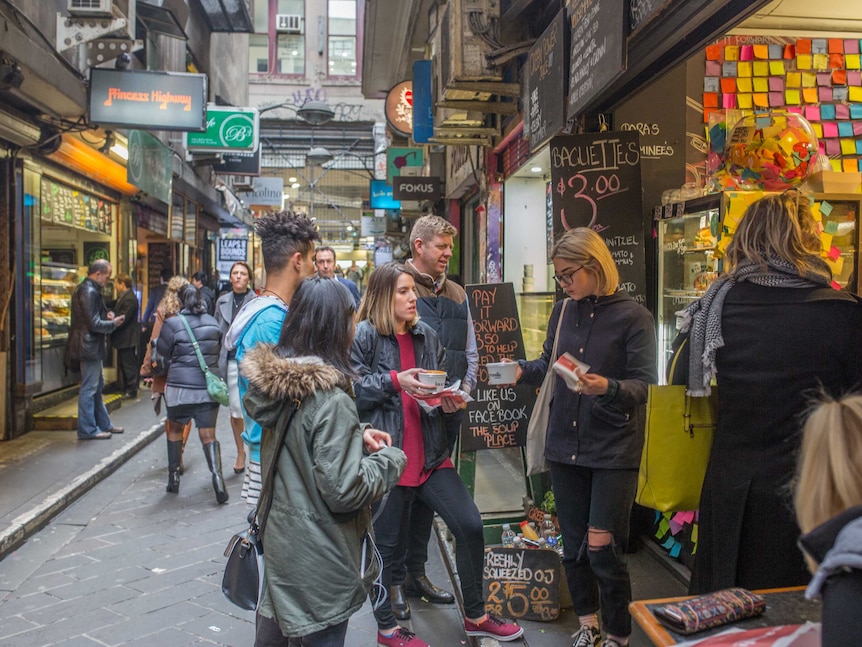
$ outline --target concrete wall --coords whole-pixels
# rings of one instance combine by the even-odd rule
[[[522,292],[523,265],[531,263],[534,267],[534,292],[553,291],[553,286],[549,282],[549,266],[546,262],[546,248],[547,244],[545,206],[545,182],[541,179],[510,178],[504,185],[504,233],[503,282],[512,282],[516,293]]]

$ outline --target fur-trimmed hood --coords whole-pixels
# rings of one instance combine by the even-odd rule
[[[350,382],[341,371],[325,363],[318,357],[313,356],[303,357],[282,357],[276,350],[275,344],[259,344],[245,354],[241,362],[242,375],[249,381],[249,387],[272,399],[297,399],[301,400],[317,391],[331,389],[337,387],[346,388]]]

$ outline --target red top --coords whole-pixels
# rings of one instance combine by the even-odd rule
[[[423,484],[428,478],[431,472],[424,470],[425,459],[424,446],[419,406],[416,400],[408,395],[402,395],[404,425],[402,449],[407,457],[406,467],[398,483],[398,486],[417,487]],[[401,370],[416,368],[416,361],[412,333],[396,334],[399,347]],[[455,468],[448,456],[438,468]],[[400,389],[397,378],[393,376],[393,383]]]

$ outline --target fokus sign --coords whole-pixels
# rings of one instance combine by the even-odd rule
[[[91,68],[88,101],[90,125],[136,128],[173,131],[203,131],[205,127],[207,77],[201,74],[113,70],[104,68]]]
[[[206,131],[201,133],[197,132],[187,132],[185,136],[187,150],[194,152],[236,152],[240,151],[253,152],[257,150],[258,144],[259,122],[259,114],[257,108],[240,108],[209,105],[206,112]]]

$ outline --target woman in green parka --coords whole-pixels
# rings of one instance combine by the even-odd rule
[[[263,426],[261,451],[262,473],[266,474],[273,459],[278,461],[272,492],[273,501],[265,529],[264,586],[257,613],[255,647],[327,647],[343,645],[349,617],[363,605],[377,570],[361,557],[375,552],[369,538],[370,506],[397,483],[407,461],[403,451],[392,446],[387,432],[361,427],[353,399],[349,352],[354,330],[354,302],[347,290],[336,281],[311,277],[303,282],[293,296],[278,346],[258,345],[242,358],[240,370],[250,383],[244,402],[247,412]],[[277,421],[294,402],[300,403],[281,447],[275,447]]]

